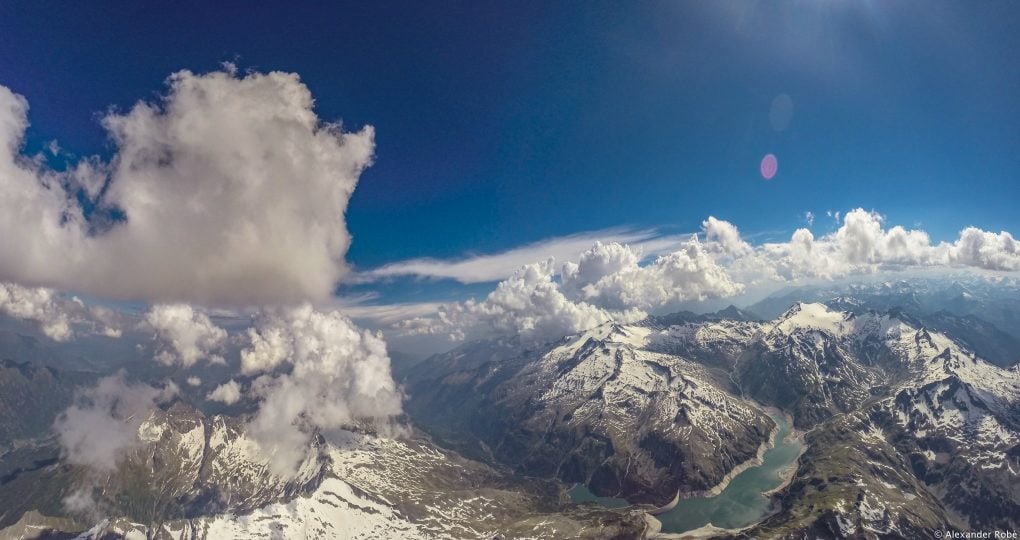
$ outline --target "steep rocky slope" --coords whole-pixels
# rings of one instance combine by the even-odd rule
[[[698,340],[673,327],[606,324],[529,354],[431,378],[410,381],[409,409],[413,418],[441,438],[468,447],[475,443],[476,452],[527,474],[558,477],[567,482],[586,482],[596,494],[624,496],[635,501],[665,504],[679,491],[686,493],[707,490],[717,485],[732,468],[754,457],[775,426],[762,410],[732,394],[724,376],[689,358],[663,351],[697,347]],[[444,364],[464,359],[438,355],[428,361],[438,373],[445,373]],[[725,348],[707,347],[704,354],[725,356]],[[747,327],[734,327],[735,339],[746,338]]]
[[[45,435],[57,414],[70,404],[74,389],[96,378],[88,373],[62,371],[32,363],[0,359],[0,455],[16,441]]]
[[[0,516],[8,538],[30,530],[88,531],[87,538],[136,534],[160,538],[316,537],[473,538],[500,535],[510,538],[634,538],[646,532],[645,506],[615,510],[567,503],[561,482],[585,482],[594,493],[654,504],[714,487],[739,465],[756,456],[775,426],[762,408],[771,405],[791,414],[807,447],[788,486],[778,492],[776,512],[738,536],[761,538],[848,537],[928,538],[937,530],[1016,529],[1020,505],[1020,368],[995,366],[954,335],[954,325],[935,328],[900,309],[842,311],[826,305],[798,303],[772,321],[755,321],[730,309],[735,319],[685,314],[653,318],[631,325],[607,324],[544,345],[513,338],[476,342],[408,366],[399,373],[409,394],[407,408],[414,423],[426,429],[441,446],[418,433],[383,438],[357,430],[317,435],[295,478],[277,478],[244,432],[244,418],[204,415],[182,401],[150,412],[138,429],[138,443],[109,475],[61,462],[50,439],[34,439],[8,451],[0,461]],[[55,374],[8,364],[8,377],[26,388]],[[71,494],[89,500],[106,520],[68,512],[62,501]]]
[[[294,478],[281,478],[269,472],[268,463],[245,434],[241,420],[222,416],[206,417],[189,406],[179,403],[152,411],[138,429],[139,442],[108,475],[56,463],[33,474],[49,483],[57,477],[65,478],[62,492],[48,495],[60,500],[70,494],[90,502],[88,512],[77,512],[48,505],[50,517],[28,510],[0,536],[15,538],[45,530],[54,537],[81,533],[83,538],[126,538],[207,539],[267,537],[306,538],[477,538],[500,534],[511,537],[635,538],[647,527],[641,509],[607,510],[594,505],[567,504],[561,484],[554,481],[511,477],[487,466],[435,448],[427,439],[409,435],[390,439],[348,430],[317,438]]]
[[[898,311],[857,315],[807,306],[815,315],[787,329],[802,337],[808,329],[821,349],[834,347],[852,353],[855,362],[882,383],[866,389],[873,395],[843,412],[829,407],[805,438],[808,446],[793,484],[782,496],[783,511],[752,531],[761,536],[799,536],[810,533],[824,536],[885,535],[907,538],[932,535],[935,530],[1014,529],[1020,510],[1020,421],[1020,374],[1016,367],[1004,369],[987,362],[945,334],[924,328]],[[795,374],[790,380],[825,380]],[[792,356],[803,363],[806,356]],[[847,380],[840,378],[833,383],[844,384]]]
[[[672,490],[690,491],[708,488],[749,454],[768,435],[769,420],[762,420],[758,402],[791,412],[808,445],[792,485],[781,495],[782,510],[757,528],[767,535],[890,535],[908,538],[944,527],[1009,527],[1020,513],[1019,380],[1017,368],[1001,368],[982,359],[963,343],[900,310],[843,312],[822,304],[797,304],[772,321],[725,320],[685,315],[651,318],[637,325],[608,325],[514,356],[501,349],[499,360],[470,362],[462,353],[455,368],[443,354],[426,361],[440,376],[410,380],[412,417],[443,440],[477,451],[480,456],[522,472],[587,483],[595,493],[651,502],[667,501]],[[486,351],[482,344],[473,344],[472,351]]]

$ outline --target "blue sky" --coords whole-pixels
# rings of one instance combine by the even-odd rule
[[[892,223],[923,227],[936,240],[951,240],[967,224],[993,231],[1018,229],[1020,188],[1020,70],[1016,69],[1020,5],[1007,2],[963,3],[840,1],[804,2],[689,2],[649,3],[451,2],[444,5],[368,3],[320,8],[292,3],[271,7],[242,2],[201,2],[169,12],[139,3],[4,3],[0,8],[0,82],[30,99],[29,150],[55,138],[66,151],[84,155],[111,151],[97,118],[111,106],[122,108],[161,92],[166,75],[181,69],[208,71],[229,60],[244,69],[297,71],[316,97],[316,110],[323,119],[342,119],[352,130],[368,123],[376,127],[376,162],[361,178],[346,219],[355,240],[347,258],[363,271],[412,257],[455,258],[474,253],[496,253],[545,239],[616,227],[670,234],[696,231],[709,214],[732,221],[750,238],[787,238],[810,210],[819,216],[813,227],[817,236],[836,227],[826,210],[877,209]],[[391,300],[417,300],[485,293],[486,286],[401,280],[385,286],[356,286],[350,294],[379,291]],[[778,132],[770,122],[770,106],[781,93],[789,96],[794,108],[788,127]],[[767,152],[778,156],[779,172],[771,182],[761,179],[758,163]]]

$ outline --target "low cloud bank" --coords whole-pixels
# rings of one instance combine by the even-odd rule
[[[53,341],[64,342],[81,335],[103,335],[114,338],[121,336],[122,317],[113,310],[99,306],[88,306],[79,298],[66,295],[48,288],[34,287],[25,287],[17,284],[0,282],[0,314],[16,319],[37,323],[40,331]]]
[[[617,242],[596,242],[576,259],[557,266],[553,258],[523,266],[484,299],[441,305],[434,316],[415,316],[392,326],[398,335],[441,335],[453,341],[503,334],[514,334],[533,339],[547,339],[586,329],[611,320],[629,322],[685,302],[736,296],[752,286],[787,283],[813,279],[832,279],[914,268],[970,268],[995,271],[1020,271],[1020,244],[1007,232],[993,233],[968,226],[954,242],[933,243],[926,231],[887,226],[879,213],[856,209],[845,214],[838,230],[818,238],[807,228],[797,229],[786,242],[752,245],[743,238],[735,224],[711,216],[702,223],[702,231],[682,244],[676,251],[659,255],[643,265],[641,251]]]

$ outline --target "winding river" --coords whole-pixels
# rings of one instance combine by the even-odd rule
[[[791,430],[788,418],[776,412],[769,413],[778,426],[775,446],[765,452],[760,465],[746,469],[734,477],[719,495],[681,499],[674,509],[655,516],[662,524],[662,533],[681,533],[694,530],[709,524],[726,529],[738,529],[757,523],[772,511],[772,502],[768,494],[783,484],[783,472],[794,465],[802,450],[802,445],[796,438],[790,437]],[[619,507],[627,504],[621,499],[596,497],[585,486],[579,485],[568,491],[573,502],[595,501],[608,507]]]

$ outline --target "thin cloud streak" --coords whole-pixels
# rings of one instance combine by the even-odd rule
[[[349,304],[339,301],[339,307],[344,314],[355,320],[371,322],[375,325],[389,326],[411,318],[434,315],[441,307],[449,302],[392,303],[394,304]]]
[[[432,279],[451,279],[466,284],[497,282],[510,277],[515,270],[526,264],[552,257],[558,261],[566,261],[589,248],[597,241],[626,244],[646,257],[674,251],[690,238],[691,234],[665,235],[655,229],[637,230],[618,227],[551,238],[494,254],[472,255],[457,259],[418,258],[395,262],[357,274],[352,281],[360,283],[369,283],[397,277],[410,276]]]

